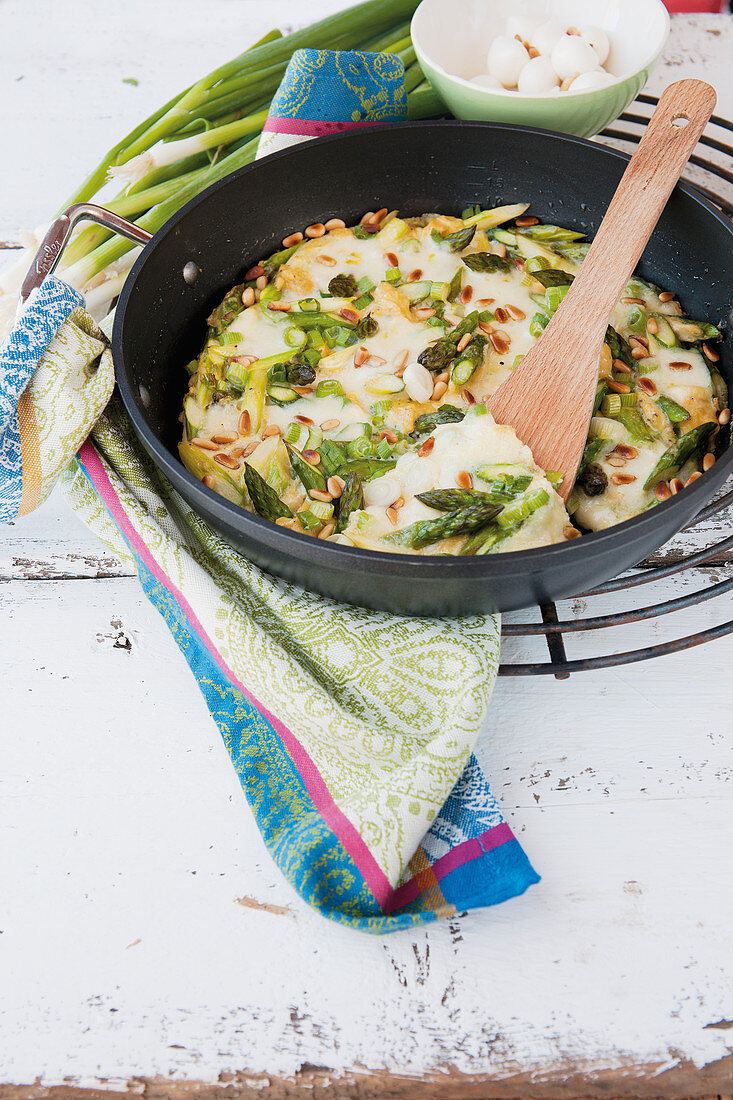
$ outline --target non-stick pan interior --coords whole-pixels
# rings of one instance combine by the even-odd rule
[[[176,447],[181,431],[179,416],[187,379],[184,365],[198,353],[205,337],[207,315],[252,263],[276,250],[285,235],[336,215],[353,224],[365,211],[387,206],[408,215],[434,211],[457,213],[474,202],[486,207],[526,200],[540,219],[594,234],[625,168],[627,159],[594,143],[542,131],[484,123],[447,121],[370,128],[307,143],[240,170],[186,206],[148,245],[132,272],[118,307],[114,345],[116,368],[125,402],[149,451],[164,445],[171,458],[154,455],[172,477],[180,470]],[[676,189],[644,254],[640,273],[659,285],[677,292],[689,316],[730,324],[733,299],[733,234],[720,215],[704,200],[682,186]],[[635,557],[618,552],[621,565],[632,565],[681,526],[705,502],[702,484],[659,509],[660,538],[639,539]],[[254,542],[288,539],[289,532],[260,529]],[[579,540],[583,544],[608,550],[611,532]],[[532,596],[498,600],[505,606],[520,606],[532,601],[541,587],[533,581]],[[722,481],[728,464],[720,462],[703,484]],[[201,270],[193,285],[184,278],[184,268],[192,263]],[[733,382],[729,352],[720,364],[729,384]],[[317,553],[301,539],[298,554],[305,559]],[[234,526],[229,505],[221,528],[230,534]],[[678,523],[661,521],[673,508],[681,514]],[[683,497],[697,501],[684,516]],[[469,576],[478,565],[460,558]],[[578,578],[578,585],[593,580],[589,572]],[[498,556],[518,559],[538,552]],[[244,547],[248,553],[255,544],[246,536]],[[261,523],[248,515],[242,526]],[[623,536],[615,536],[616,547],[622,550]],[[508,568],[495,559],[494,571]],[[533,577],[542,572],[535,559]],[[644,525],[636,519],[625,528]],[[338,586],[329,590],[344,598]]]

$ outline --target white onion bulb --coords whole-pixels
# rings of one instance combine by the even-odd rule
[[[502,89],[503,85],[495,76],[485,73],[473,77],[470,82],[480,87],[491,89]]]
[[[598,58],[592,46],[578,35],[564,34],[553,47],[551,55],[551,64],[561,81],[569,79],[581,74],[587,73],[597,68],[598,64]]]
[[[589,91],[598,90],[606,87],[614,81],[613,76],[601,70],[595,70],[578,75],[569,86],[568,91],[573,92]]]
[[[604,30],[596,25],[584,24],[579,27],[581,37],[591,45],[597,55],[599,64],[604,65],[608,57],[610,50],[610,44],[608,36]]]
[[[404,371],[403,378],[407,392],[411,400],[422,403],[428,401],[432,395],[434,384],[431,374],[424,366],[417,362],[411,362]]]
[[[518,40],[511,37],[502,35],[495,38],[490,47],[487,58],[487,71],[494,76],[507,88],[512,88],[516,86],[520,72],[529,59],[528,53],[524,46]]]
[[[534,46],[542,55],[550,55],[556,43],[564,35],[564,29],[562,25],[555,20],[550,20],[541,24],[532,34],[530,41],[530,45]]]
[[[524,94],[537,95],[552,91],[558,84],[558,78],[549,59],[545,56],[539,55],[528,62],[521,71],[518,82],[518,91]]]
[[[387,474],[365,483],[363,487],[364,501],[367,507],[378,506],[386,507],[392,504],[401,495],[402,489],[400,482],[396,477]]]

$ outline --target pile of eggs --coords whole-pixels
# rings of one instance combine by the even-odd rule
[[[488,53],[485,72],[473,78],[471,82],[484,88],[512,90],[532,96],[549,93],[589,91],[604,88],[615,80],[603,67],[611,50],[608,36],[602,28],[592,25],[564,26],[556,20],[544,20],[527,16],[515,16],[507,18],[505,32],[492,40]]]

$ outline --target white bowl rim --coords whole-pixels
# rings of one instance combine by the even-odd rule
[[[662,0],[651,0],[663,15],[664,26],[661,42],[656,45],[648,57],[640,67],[626,76],[617,77],[603,88],[580,90],[574,92],[569,90],[555,96],[550,93],[535,95],[528,93],[522,93],[514,89],[495,89],[483,87],[466,78],[450,72],[432,58],[429,53],[420,42],[415,30],[415,23],[422,7],[437,0],[421,0],[413,14],[410,26],[410,33],[416,54],[426,59],[432,67],[448,80],[483,95],[488,99],[494,96],[505,97],[526,102],[535,101],[540,103],[555,102],[562,102],[569,97],[591,96],[602,93],[637,76],[655,62],[664,48],[670,33],[670,15]]]

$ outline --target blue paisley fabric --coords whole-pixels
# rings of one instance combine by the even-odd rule
[[[293,54],[281,84],[269,109],[270,117],[352,123],[399,121],[407,118],[407,99],[404,81],[404,65],[398,56],[387,53],[368,53],[357,51],[332,51],[301,48]]]

